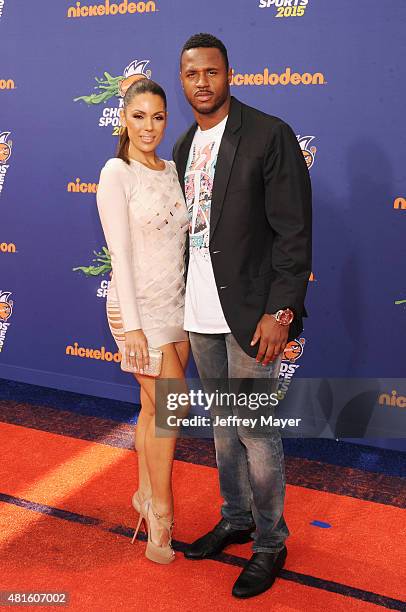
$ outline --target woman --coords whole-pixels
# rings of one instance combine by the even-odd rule
[[[155,437],[155,380],[142,372],[149,364],[148,347],[159,348],[163,354],[161,378],[178,378],[184,385],[184,375],[189,353],[188,337],[183,328],[184,290],[184,254],[188,222],[187,211],[174,163],[159,159],[156,150],[164,135],[167,119],[166,97],[162,88],[151,80],[143,79],[132,84],[126,91],[120,117],[124,129],[120,139],[117,156],[107,161],[101,172],[97,195],[97,203],[100,217],[111,258],[113,272],[106,303],[108,324],[125,362],[141,372],[134,375],[141,387],[141,408],[135,432],[135,446],[138,453],[139,487],[133,497],[133,506],[141,514],[134,538],[143,518],[148,528],[147,558],[160,563],[170,563],[174,558],[171,542],[173,519],[173,499],[171,477],[176,437]]]

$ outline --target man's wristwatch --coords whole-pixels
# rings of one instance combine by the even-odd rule
[[[292,310],[288,308],[284,309],[281,309],[272,315],[278,323],[284,326],[288,325],[292,322],[294,318],[294,314]]]

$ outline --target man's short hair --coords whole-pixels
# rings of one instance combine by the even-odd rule
[[[199,33],[192,36],[187,40],[183,46],[180,57],[182,58],[183,53],[188,50],[201,47],[208,48],[217,48],[221,53],[224,59],[227,72],[229,68],[229,62],[228,57],[227,50],[223,42],[213,35],[208,33]]]

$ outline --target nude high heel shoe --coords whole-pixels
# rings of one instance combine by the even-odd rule
[[[142,500],[141,496],[138,490],[134,494],[132,498],[132,505],[135,511],[139,514],[139,518],[131,543],[134,544],[137,535],[142,522],[143,520],[145,527],[145,532],[147,532],[147,525],[143,507],[145,500]]]
[[[171,546],[172,532],[174,522],[160,515],[153,509],[151,500],[146,500],[143,507],[144,513],[144,517],[146,522],[148,533],[148,538],[145,556],[152,561],[162,564],[170,564],[175,558],[175,553]],[[151,528],[151,523],[158,522],[169,532],[169,541],[164,547],[156,544],[152,541]]]

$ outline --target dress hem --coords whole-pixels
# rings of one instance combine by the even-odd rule
[[[182,328],[178,327],[167,327],[156,332],[148,331],[149,330],[144,331],[148,341],[148,345],[152,348],[158,348],[167,344],[177,342],[188,341],[188,335],[186,331]]]

